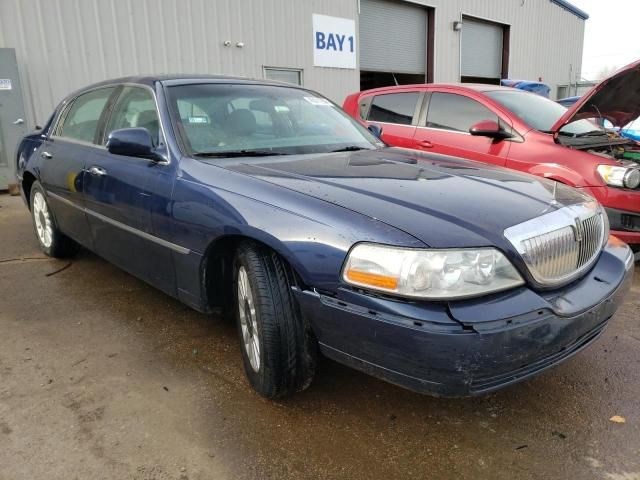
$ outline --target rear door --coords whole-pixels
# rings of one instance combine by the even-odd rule
[[[427,94],[424,107],[415,132],[415,142],[418,148],[426,151],[465,158],[492,164],[501,165],[505,164],[511,142],[503,140],[495,140],[488,137],[472,136],[469,132],[470,127],[483,120],[491,120],[497,122],[506,128],[511,129],[510,123],[476,100],[467,96],[455,93],[439,91],[434,91]]]
[[[92,248],[91,236],[84,210],[83,186],[85,164],[104,152],[104,148],[96,144],[96,138],[98,134],[98,126],[116,90],[114,86],[95,89],[79,95],[64,107],[57,122],[48,138],[44,139],[39,149],[40,161],[40,179],[46,191],[56,221],[60,229],[66,234],[83,245]]]
[[[390,145],[408,148],[416,148],[414,137],[423,94],[420,90],[403,90],[398,92],[377,94],[362,100],[359,104],[359,114],[366,125],[376,124],[382,127],[382,139]]]

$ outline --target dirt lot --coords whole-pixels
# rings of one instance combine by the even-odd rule
[[[84,250],[70,263],[45,258],[39,253],[27,210],[18,197],[0,196],[0,480],[105,479],[381,478],[494,479],[640,479],[640,275],[637,271],[633,291],[600,340],[584,352],[538,378],[481,399],[449,400],[420,396],[324,360],[312,388],[292,399],[278,402],[264,401],[250,390],[244,379],[234,326],[215,317],[200,315]],[[626,424],[609,421],[614,414],[626,418]]]

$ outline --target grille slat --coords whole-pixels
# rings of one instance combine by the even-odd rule
[[[607,232],[607,226],[601,209],[593,205],[565,207],[566,213],[561,210],[553,212],[553,221],[545,222],[545,216],[505,230],[505,234],[518,250],[535,279],[542,284],[553,285],[568,281],[593,262],[602,248]]]

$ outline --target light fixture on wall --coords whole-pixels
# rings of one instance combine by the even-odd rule
[[[463,22],[461,21],[454,21],[453,24],[453,30],[456,31],[461,31]]]
[[[237,42],[236,45],[237,48],[242,48],[246,45],[242,42]]]
[[[227,47],[231,46],[231,41],[229,40],[227,40],[223,42],[223,44],[226,48]]]

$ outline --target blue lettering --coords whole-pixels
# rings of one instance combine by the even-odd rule
[[[338,42],[338,48],[341,52],[343,50],[343,46],[346,35],[342,35],[336,34],[336,38]]]
[[[326,44],[326,49],[328,50],[330,49],[337,50],[334,35],[331,33],[329,33],[328,38]]]
[[[354,40],[353,36],[351,36],[347,39],[349,40],[350,48],[350,52],[354,52]]]
[[[322,32],[317,31],[319,32],[316,32],[316,48],[319,49],[325,49],[326,47],[325,38],[325,34]]]

